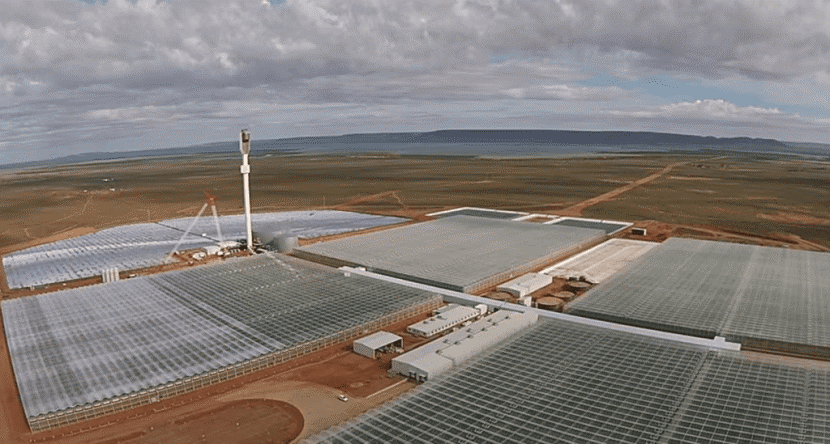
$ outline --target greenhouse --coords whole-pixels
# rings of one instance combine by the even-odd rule
[[[826,354],[830,341],[830,303],[830,254],[787,249],[677,238],[672,238],[641,256],[634,265],[612,277],[573,303],[570,313],[577,315],[685,334],[707,337],[723,336],[728,340],[759,348],[802,354]]]
[[[825,368],[806,368],[755,362],[735,352],[717,352],[701,347],[558,320],[540,319],[535,325],[480,357],[368,413],[307,439],[304,443],[466,443],[664,443],[706,443],[761,442],[793,443],[826,442],[830,437],[828,418],[830,372]]]
[[[430,214],[428,215],[437,218],[443,218],[462,215],[498,219],[514,219],[526,215],[528,213],[512,211],[487,209],[470,207],[463,207]]]
[[[46,244],[12,253],[2,257],[9,288],[20,288],[43,285],[100,275],[104,269],[116,268],[122,271],[161,265],[193,222],[193,217],[151,223],[135,224],[106,229],[90,234]],[[340,211],[325,210],[321,211],[297,211],[256,214],[252,216],[254,227],[266,230],[282,232],[302,238],[312,238],[403,222],[407,219]],[[178,250],[187,250],[215,244],[220,239],[213,216],[202,216],[191,230],[192,234],[184,238]],[[246,237],[244,215],[219,216],[219,221],[223,239],[238,240]]]
[[[567,217],[558,219],[549,224],[556,225],[587,228],[599,229],[604,231],[609,235],[617,232],[632,225],[631,223],[611,221],[605,221],[580,218],[571,218]]]
[[[10,288],[19,288],[42,285],[100,275],[103,269],[114,268],[121,270],[138,269],[162,264],[182,236],[183,232],[153,223],[144,223],[105,229],[98,232],[34,247],[9,254],[3,257],[2,263],[5,270],[7,282]],[[214,244],[212,240],[192,235],[183,239],[180,250],[203,247]]]
[[[469,216],[455,216],[347,238],[314,244],[294,250],[297,256],[334,265],[364,266],[379,273],[458,291],[473,292],[499,283],[594,245],[605,239],[605,232],[601,230],[492,219]]]
[[[293,258],[265,253],[256,257],[228,260],[220,264],[31,297],[3,301],[2,308],[5,331],[23,407],[32,430],[45,429],[152,402],[264,368],[424,312],[441,306],[441,296],[362,276],[351,275]]]
[[[409,219],[334,210],[310,210],[252,214],[252,224],[255,230],[279,232],[305,239],[325,236],[405,222]],[[241,239],[246,237],[244,215],[219,216],[220,227],[224,239]],[[215,222],[213,217],[204,217],[198,220],[191,231],[217,241],[219,240]],[[180,218],[160,221],[158,224],[184,231],[189,227],[194,218]]]

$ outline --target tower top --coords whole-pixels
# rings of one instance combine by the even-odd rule
[[[246,129],[242,129],[240,132],[240,150],[243,155],[249,154],[250,150],[250,132]]]

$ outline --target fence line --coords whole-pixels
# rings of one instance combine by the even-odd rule
[[[368,322],[319,338],[315,340],[272,352],[229,366],[121,396],[55,412],[27,418],[30,429],[34,432],[47,430],[154,403],[274,366],[314,352],[338,343],[367,334],[372,331],[439,307],[444,303],[440,295],[435,294],[427,300]]]

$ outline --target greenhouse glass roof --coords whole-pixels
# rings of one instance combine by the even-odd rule
[[[627,223],[604,221],[600,221],[576,218],[564,218],[552,222],[551,225],[558,225],[576,227],[600,229],[609,234],[611,234],[621,230],[631,225],[632,224]]]
[[[23,250],[3,256],[3,261],[9,288],[19,288],[42,285],[100,275],[104,269],[117,268],[122,271],[161,265],[194,219],[189,217],[152,223],[136,224],[105,229],[95,233],[55,242]],[[340,211],[325,210],[321,211],[297,211],[256,214],[252,216],[254,228],[269,231],[278,231],[304,238],[318,237],[403,222],[407,219]],[[178,250],[184,250],[203,247],[214,244],[219,240],[214,218],[210,216],[202,216],[191,230],[192,235],[185,238]],[[220,216],[220,226],[224,240],[237,240],[246,237],[243,215]]]
[[[138,269],[162,264],[184,233],[179,231],[153,223],[143,223],[110,228],[94,233],[30,248],[6,255],[2,260],[9,288],[20,288],[47,284],[100,275],[104,269],[115,268],[122,270]],[[215,243],[209,239],[191,235],[184,239],[181,250],[203,247]]]
[[[573,303],[570,313],[599,319],[705,337],[723,336],[734,342],[764,341],[774,348],[794,344],[823,348],[830,346],[830,306],[830,254],[796,250],[676,238],[672,238],[641,256],[636,264],[612,277]]]
[[[431,214],[431,216],[438,218],[443,218],[462,215],[490,218],[495,219],[513,219],[527,214],[528,213],[500,210],[494,210],[479,208],[458,208],[460,209],[449,210]]]
[[[305,443],[508,443],[643,443],[764,442],[796,443],[828,441],[830,430],[827,419],[829,371],[754,362],[735,353],[714,350],[558,320],[540,319],[536,325],[478,358],[366,414],[307,439]]]
[[[388,216],[384,216],[333,210],[315,210],[311,211],[294,211],[252,214],[252,226],[255,231],[272,231],[307,239],[405,222],[408,219]],[[219,216],[220,227],[224,240],[234,240],[246,238],[244,215]],[[198,220],[192,231],[200,235],[205,234],[208,238],[218,241],[215,222],[212,216],[206,216]],[[182,231],[186,230],[193,218],[180,218],[160,221],[159,224]]]
[[[357,275],[345,276],[342,272],[281,255],[265,254],[250,258],[230,260],[219,264],[2,302],[3,322],[20,395],[27,418],[123,395],[238,363],[264,354],[321,338],[355,327],[440,297],[431,293]]]
[[[600,230],[491,219],[468,216],[455,216],[307,246],[296,249],[294,254],[334,259],[342,263],[370,267],[374,271],[458,291],[472,291],[485,284],[496,284],[509,279],[513,273],[528,267],[538,266],[602,239],[606,234]]]

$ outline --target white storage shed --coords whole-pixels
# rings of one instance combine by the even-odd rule
[[[370,358],[375,359],[378,352],[384,352],[393,348],[403,348],[403,340],[400,336],[387,332],[381,331],[354,341],[353,346],[354,352]]]

